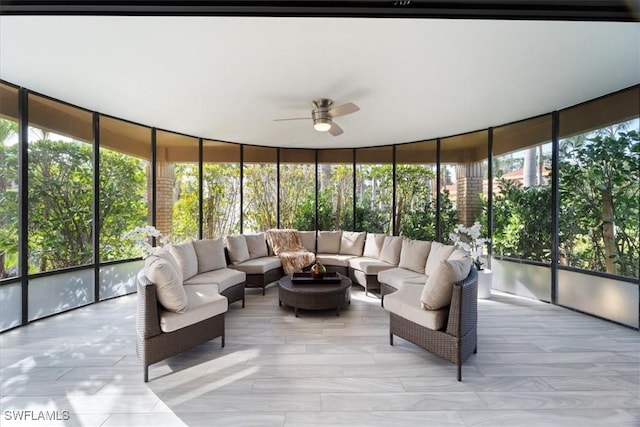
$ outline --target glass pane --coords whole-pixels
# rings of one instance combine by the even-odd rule
[[[107,299],[136,292],[137,288],[137,274],[144,265],[143,261],[132,261],[134,262],[119,263],[101,266],[99,270],[100,284],[100,300]]]
[[[149,128],[107,117],[100,116],[100,135],[100,180],[99,227],[100,261],[108,261],[133,258],[142,255],[141,248],[134,244],[128,239],[123,239],[124,233],[148,224],[150,192],[149,181],[149,168],[151,152],[151,132]]]
[[[315,195],[316,181],[315,154],[314,150],[280,149],[280,228],[292,228],[300,230],[315,230]]]
[[[20,325],[22,320],[22,288],[20,283],[16,283],[12,284],[6,284],[0,287],[0,332]]]
[[[229,235],[238,234],[240,229],[240,155],[241,145],[205,140],[203,144],[203,237],[209,239]]]
[[[28,320],[30,321],[75,308],[92,303],[94,300],[94,273],[93,269],[86,269],[74,271],[34,278],[29,280],[28,306]]]
[[[496,128],[494,132],[493,185],[493,217],[494,231],[492,239],[494,255],[544,262],[551,262],[552,226],[552,197],[550,176],[552,147],[551,140],[552,124],[551,115],[540,117]]]
[[[376,148],[365,148],[356,150],[356,186],[355,190],[356,200],[356,230],[377,233],[393,234],[392,226],[393,168],[393,147],[380,147]]]
[[[353,212],[354,189],[353,182],[353,150],[343,149],[341,150],[318,150],[318,157],[318,230],[353,230],[354,225]]]
[[[93,192],[93,181],[94,177],[92,135],[92,113],[34,95],[29,95],[29,135],[28,139],[29,185],[28,191],[29,227],[28,245],[29,253],[29,272],[33,273],[89,264],[92,260]]]
[[[18,224],[19,216],[18,197],[20,189],[18,163],[18,89],[0,83],[0,226],[0,280],[18,276],[20,273],[18,259]]]
[[[273,148],[250,146],[245,146],[243,154],[244,165],[243,180],[243,233],[255,233],[277,227],[277,149]]]

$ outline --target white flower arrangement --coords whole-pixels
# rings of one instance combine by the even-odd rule
[[[462,224],[457,225],[454,232],[450,233],[449,236],[454,245],[469,253],[475,267],[479,270],[483,270],[483,263],[481,260],[485,244],[489,243],[490,239],[480,237],[481,224],[477,221],[470,227],[466,227]]]
[[[143,250],[143,259],[155,253],[158,249],[160,247],[170,244],[170,239],[153,226],[146,226],[142,227],[138,227],[123,234],[123,239],[132,241],[137,246]],[[157,243],[161,246],[157,247],[152,246],[150,242],[151,238],[155,238]]]

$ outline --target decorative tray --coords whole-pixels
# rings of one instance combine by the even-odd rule
[[[297,273],[293,273],[291,279],[292,283],[297,284],[337,284],[341,282],[342,278],[337,272],[327,272],[321,277],[313,277],[312,272],[299,272]]]

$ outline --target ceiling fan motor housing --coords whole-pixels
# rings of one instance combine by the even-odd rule
[[[332,105],[333,101],[329,99],[320,98],[313,101],[314,107],[312,111],[312,116],[315,128],[318,129],[319,126],[321,130],[322,129],[327,130],[331,127],[332,123],[331,117],[328,112]]]

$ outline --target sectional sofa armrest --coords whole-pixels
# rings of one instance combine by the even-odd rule
[[[461,338],[477,328],[477,292],[478,274],[476,268],[472,266],[469,275],[461,281],[454,284],[453,289],[453,293],[449,313],[446,333],[456,337]]]
[[[158,303],[155,286],[145,275],[143,271],[140,271],[137,276],[137,293],[138,291],[137,302],[136,327],[138,335],[144,339],[159,335],[162,333],[160,326],[158,307]]]

